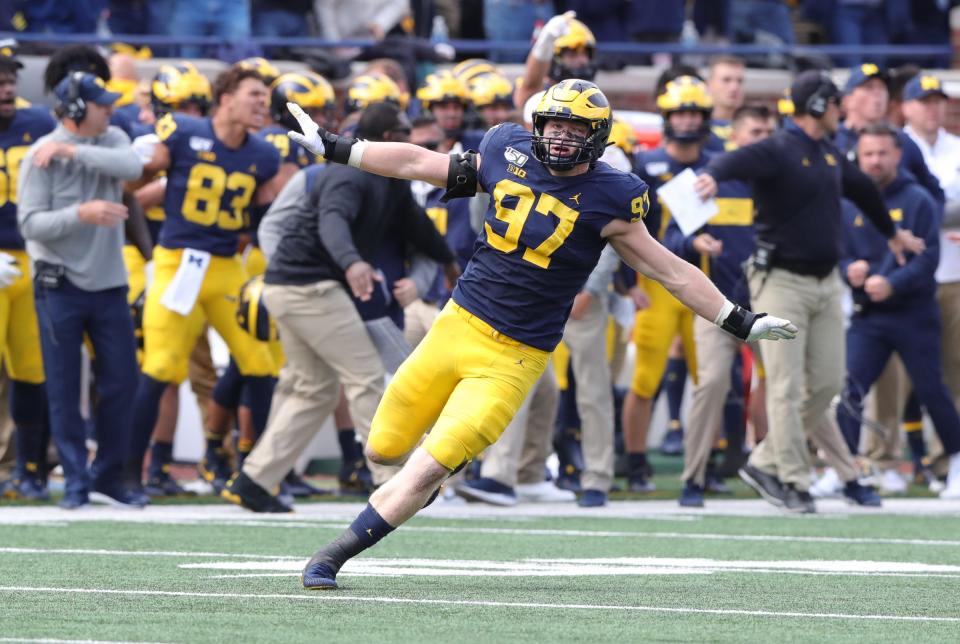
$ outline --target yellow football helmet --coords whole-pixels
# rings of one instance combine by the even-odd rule
[[[488,75],[502,75],[502,72],[497,68],[495,64],[485,59],[475,58],[471,58],[460,62],[452,68],[452,74],[465,84],[468,88],[472,88],[474,81]]]
[[[181,61],[175,64],[165,64],[160,67],[150,86],[150,97],[151,105],[158,118],[171,111],[180,109],[187,104],[193,104],[199,107],[202,113],[206,114],[212,103],[212,92],[209,80],[189,61]]]
[[[536,158],[550,168],[557,170],[566,170],[585,162],[594,163],[602,156],[610,134],[612,117],[609,101],[595,83],[579,79],[567,79],[547,89],[533,113],[533,151]],[[589,129],[587,136],[581,140],[566,137],[556,138],[544,136],[544,130],[548,120],[571,120],[585,124]],[[562,142],[562,146],[574,149],[574,154],[562,156],[551,153],[550,148]]]
[[[783,91],[782,95],[777,102],[777,110],[781,117],[789,117],[794,115],[795,107],[790,92],[790,88],[788,88]]]
[[[308,71],[283,74],[276,79],[271,86],[271,102],[270,111],[272,120],[284,125],[290,129],[297,129],[298,125],[295,119],[286,107],[287,102],[293,102],[305,110],[324,111],[329,117],[335,106],[335,94],[332,85],[320,75]]]
[[[476,78],[470,87],[470,100],[477,109],[501,103],[507,104],[513,108],[513,86],[507,78],[499,74],[487,74]]]
[[[349,113],[364,109],[370,105],[382,102],[390,102],[398,105],[401,109],[405,109],[409,97],[403,94],[395,82],[385,75],[377,73],[359,75],[352,81],[348,89],[345,104],[345,111]]]
[[[271,85],[280,75],[279,70],[269,61],[262,57],[251,57],[242,60],[236,63],[237,66],[244,69],[250,69],[256,71],[261,77],[266,85]]]
[[[554,53],[549,72],[549,76],[555,83],[565,79],[578,78],[588,81],[592,81],[596,74],[595,58],[596,40],[591,30],[582,22],[574,18],[568,18],[568,32],[554,41]],[[562,59],[563,54],[569,51],[586,53],[590,61],[585,65],[577,67],[566,66]]]
[[[620,119],[614,118],[612,122],[609,138],[609,142],[622,150],[629,156],[633,154],[639,143],[634,129],[627,122]]]
[[[262,292],[264,284],[263,276],[259,275],[250,279],[241,287],[236,315],[237,322],[245,331],[260,341],[271,341],[279,339],[275,323],[269,314],[262,299]]]
[[[712,111],[713,103],[705,84],[701,79],[693,76],[679,76],[667,82],[656,100],[657,107],[664,118],[664,134],[666,138],[680,142],[698,142],[710,134],[710,118]],[[669,114],[679,111],[697,111],[703,113],[703,120],[701,126],[696,131],[680,133],[674,130],[670,123]]]
[[[466,85],[449,71],[440,71],[426,76],[425,85],[418,89],[416,95],[420,101],[424,110],[428,110],[437,103],[456,102],[466,107],[469,102],[469,91]]]

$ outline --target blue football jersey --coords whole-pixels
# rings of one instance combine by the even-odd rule
[[[314,163],[320,163],[324,162],[323,158],[312,154],[297,142],[291,140],[287,133],[289,129],[280,125],[272,125],[261,129],[257,132],[257,136],[267,141],[277,149],[280,155],[281,163],[291,163],[302,169]]]
[[[36,140],[52,131],[56,126],[56,122],[46,108],[36,107],[18,108],[7,129],[0,131],[0,249],[24,249],[24,242],[18,231],[16,207],[17,201],[17,187],[20,165],[29,148]]]
[[[233,256],[237,250],[239,233],[249,225],[251,203],[257,188],[277,173],[280,161],[276,147],[260,138],[249,135],[239,149],[230,149],[217,139],[210,118],[199,118],[169,113],[155,125],[158,138],[169,148],[171,161],[167,174],[167,183],[164,204],[166,219],[160,233],[160,245],[167,248],[192,248],[206,251],[219,256]]]
[[[581,176],[555,177],[533,156],[531,135],[519,125],[506,123],[489,130],[480,145],[479,183],[492,197],[478,245],[453,294],[454,301],[507,336],[538,349],[552,351],[559,342],[575,295],[581,290],[607,242],[599,234],[611,220],[637,221],[646,214],[649,204],[646,184],[633,174],[621,172],[602,162]]]

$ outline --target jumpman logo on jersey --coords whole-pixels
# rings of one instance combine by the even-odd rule
[[[523,365],[524,359],[522,358],[517,361],[516,362],[515,364],[521,367],[523,367]]]
[[[582,193],[578,193],[574,195],[573,195],[567,198],[575,202],[575,204],[579,206],[579,199]]]
[[[366,531],[369,537],[372,538],[373,538],[372,529],[367,528]]]

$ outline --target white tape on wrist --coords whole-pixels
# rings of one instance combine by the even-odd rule
[[[554,44],[556,39],[552,34],[548,34],[545,30],[542,30],[530,51],[536,59],[544,62],[548,62],[552,60],[554,51]]]
[[[714,320],[714,324],[718,326],[722,326],[724,322],[731,312],[735,309],[735,305],[729,300],[725,300],[724,304]]]
[[[369,143],[366,141],[356,141],[351,148],[348,160],[348,165],[356,168],[360,168],[363,154]]]

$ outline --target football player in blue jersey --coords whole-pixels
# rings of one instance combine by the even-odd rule
[[[189,60],[161,65],[150,84],[150,109],[154,123],[169,113],[175,113],[198,117],[206,116],[212,104],[212,91],[209,81]],[[177,424],[179,405],[178,386],[171,384],[163,394],[150,448],[151,454],[145,491],[149,497],[182,495],[186,492],[171,475],[174,436]],[[124,261],[128,271],[128,298],[133,312],[138,342],[138,360],[142,365],[143,343],[143,312],[146,296],[146,259],[134,245],[128,243],[124,248]],[[190,382],[199,406],[203,411],[209,404],[209,392],[216,381],[216,373],[209,358],[209,347],[202,333],[197,346],[191,354]],[[134,194],[143,207],[153,246],[157,242],[165,217],[163,206],[167,178],[163,176],[138,189]],[[135,147],[153,145],[158,139],[151,129],[150,133],[135,140]],[[197,356],[208,358],[206,362]]]
[[[263,203],[261,189],[277,172],[280,159],[275,147],[250,133],[266,123],[268,90],[257,71],[234,67],[218,75],[213,88],[214,116],[202,119],[169,113],[155,124],[158,140],[145,174],[166,170],[167,176],[164,205],[166,217],[154,255],[155,275],[146,299],[144,315],[144,355],[141,380],[134,406],[133,435],[128,474],[131,484],[139,483],[144,452],[156,421],[159,400],[167,384],[182,382],[187,375],[189,357],[206,319],[226,341],[241,373],[248,377],[255,426],[262,431],[269,408],[274,364],[267,345],[241,330],[235,319],[237,296],[247,276],[237,254],[240,231],[247,225],[251,207]]]
[[[743,339],[794,338],[798,329],[787,320],[752,313],[727,300],[697,268],[664,249],[639,222],[650,206],[646,185],[637,177],[599,162],[611,129],[611,111],[607,99],[594,83],[570,78],[548,89],[535,111],[533,135],[516,124],[503,124],[487,132],[478,152],[448,155],[408,144],[362,142],[325,132],[292,104],[303,132],[289,135],[328,160],[387,176],[422,180],[447,189],[447,198],[471,196],[480,190],[493,194],[484,225],[485,233],[442,314],[422,342],[393,378],[377,411],[366,448],[368,459],[381,463],[406,462],[401,471],[372,495],[369,504],[341,536],[315,554],[302,573],[303,586],[312,589],[336,588],[335,576],[345,561],[378,542],[432,499],[442,481],[498,438],[544,369],[562,334],[571,306],[608,242],[628,264],[661,283],[697,313]]]
[[[46,109],[34,107],[17,108],[17,74],[22,64],[14,58],[3,56],[0,60],[0,352],[11,380],[10,413],[15,425],[16,467],[8,495],[34,499],[48,499],[46,480],[46,452],[49,439],[49,429],[46,411],[45,381],[29,260],[17,226],[17,186],[20,164],[32,143],[55,128],[56,122]]]

